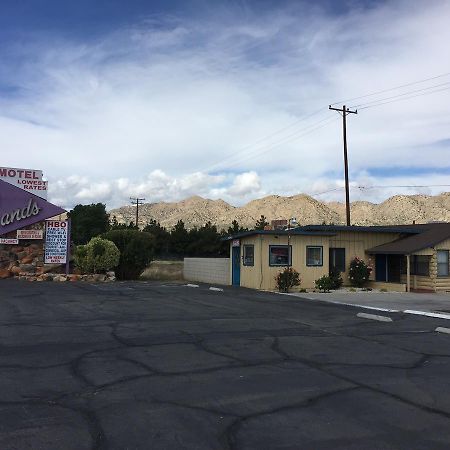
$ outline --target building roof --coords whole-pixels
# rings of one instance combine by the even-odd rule
[[[450,238],[450,223],[432,223],[430,224],[426,224],[414,225],[421,231],[417,234],[414,234],[367,250],[367,253],[374,254],[409,254],[423,249],[432,247],[440,242]]]
[[[412,225],[396,225],[374,226],[357,226],[335,225],[307,225],[298,228],[309,231],[320,231],[337,232],[341,231],[362,232],[396,233],[417,234],[422,232],[422,225]]]
[[[279,236],[288,235],[293,236],[297,235],[316,236],[333,236],[336,234],[332,232],[309,231],[301,229],[301,227],[297,227],[299,228],[294,228],[288,231],[286,230],[254,230],[246,231],[227,236],[221,239],[225,241],[247,237],[255,235],[275,235]]]

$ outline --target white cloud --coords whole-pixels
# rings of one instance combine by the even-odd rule
[[[22,88],[20,97],[0,98],[0,133],[5,151],[3,165],[41,167],[49,180],[50,197],[66,207],[78,202],[104,201],[110,206],[128,202],[130,196],[145,196],[148,201],[175,200],[194,194],[215,198],[221,197],[235,204],[265,193],[287,194],[321,192],[343,184],[340,116],[326,109],[328,103],[406,83],[449,71],[450,1],[429,1],[426,8],[419,2],[385,2],[371,8],[356,8],[343,15],[332,15],[303,3],[296,9],[238,15],[231,11],[220,19],[200,20],[170,17],[163,23],[150,20],[119,30],[94,42],[77,44],[52,37],[9,50],[26,61],[10,74],[11,82]],[[432,184],[446,177],[430,171],[418,177],[370,177],[371,169],[395,166],[439,168],[448,167],[450,144],[435,145],[449,138],[449,91],[435,94],[362,111],[348,119],[350,168],[354,184]],[[398,190],[357,191],[361,198],[380,199]],[[450,81],[450,76],[406,89],[412,89]],[[323,106],[323,111],[291,126],[293,122]],[[339,190],[323,198],[344,198]]]

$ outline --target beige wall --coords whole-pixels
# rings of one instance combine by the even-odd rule
[[[450,277],[437,277],[437,254],[435,254],[435,258],[433,262],[435,266],[434,270],[436,275],[435,281],[435,285],[436,291],[450,291]],[[436,251],[437,250],[450,250],[450,239],[446,239],[448,240],[443,241],[435,246]]]
[[[185,280],[226,285],[230,284],[230,260],[227,258],[184,258],[184,262],[183,275]]]
[[[300,273],[301,285],[299,288],[311,288],[315,287],[314,281],[323,275],[328,273],[329,236],[290,236],[290,243],[292,250],[292,267]],[[276,290],[276,284],[275,278],[286,266],[269,266],[269,245],[287,245],[288,240],[286,235],[260,235],[241,239],[241,257],[243,250],[243,245],[254,245],[255,262],[254,266],[244,266],[241,259],[241,286],[252,288],[267,290]],[[306,267],[306,246],[310,245],[317,246],[323,246],[323,266],[319,267]]]
[[[344,284],[349,285],[348,268],[352,259],[357,256],[363,259],[374,267],[376,259],[365,252],[369,249],[399,239],[399,233],[388,233],[341,231],[332,236],[307,236],[303,235],[291,236],[290,241],[292,248],[292,267],[299,272],[302,283],[300,287],[310,289],[315,287],[315,281],[323,275],[327,275],[329,266],[329,248],[345,248],[346,254],[346,271],[342,273]],[[258,289],[271,290],[276,290],[275,276],[285,267],[269,267],[269,245],[287,245],[287,235],[257,235],[241,239],[241,286]],[[450,277],[437,277],[437,270],[436,249],[450,250],[450,238],[435,246],[435,249],[428,248],[414,253],[418,255],[430,255],[430,277],[418,276],[411,276],[411,287],[417,289],[428,289],[441,291],[450,290]],[[306,247],[309,245],[323,246],[323,267],[306,267]],[[242,262],[243,248],[246,244],[254,245],[254,266],[243,266]],[[402,275],[401,282],[406,284],[406,275]],[[373,269],[371,279],[375,279],[375,273]]]
[[[346,271],[341,274],[345,285],[349,285],[348,274],[348,269],[351,261],[356,255],[372,266],[373,270],[370,279],[375,280],[375,259],[366,253],[366,250],[398,239],[399,235],[398,233],[380,233],[352,232],[343,231],[330,238],[330,248],[346,248]]]
[[[297,235],[291,236],[290,241],[292,248],[292,267],[300,273],[301,283],[300,288],[311,289],[315,287],[315,280],[329,273],[329,248],[346,248],[346,271],[342,274],[344,283],[348,285],[348,268],[351,260],[357,255],[368,263],[374,263],[366,253],[367,249],[398,239],[399,233],[374,233],[341,231],[332,236],[319,236]],[[257,235],[241,239],[241,286],[258,289],[269,290],[276,290],[275,276],[285,267],[269,267],[269,245],[287,245],[287,235]],[[306,267],[306,247],[310,245],[323,247],[323,267]],[[254,245],[254,266],[246,266],[242,265],[243,245]]]

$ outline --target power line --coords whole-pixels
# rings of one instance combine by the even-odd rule
[[[230,168],[242,163],[255,157],[265,154],[270,151],[283,145],[297,140],[327,125],[336,119],[325,118],[320,121],[305,128],[312,128],[299,135],[298,136],[298,132],[294,133],[293,134],[274,144],[260,148],[248,155],[244,155],[244,157],[237,160],[228,164],[221,166],[223,168]]]
[[[236,156],[241,156],[242,152],[255,146],[291,128],[300,123],[305,121],[310,118],[324,110],[323,106],[313,112],[296,120],[288,125],[284,127],[274,131],[274,132],[259,139],[252,144],[246,145],[235,151],[216,163],[208,166],[203,169],[204,172],[208,172],[220,165],[224,162],[228,160],[232,159]],[[302,129],[298,130],[293,133],[282,138],[282,140],[290,137],[303,131],[303,127]],[[252,151],[253,152],[258,149],[266,147],[266,145],[270,145],[277,144],[277,142],[269,144],[263,145]],[[307,128],[312,125],[309,125],[304,128]]]
[[[387,101],[359,108],[361,110],[367,109],[380,106],[387,104],[410,99],[422,96],[429,95],[436,93],[445,91],[450,90],[450,86],[446,88],[439,89],[429,92],[425,92],[420,94],[412,95],[408,97],[402,98],[398,98],[394,100]]]
[[[360,108],[367,107],[367,105],[369,105],[380,102],[380,101],[389,100],[421,92],[425,92],[429,90],[444,86],[446,86],[450,85],[450,80],[449,82],[441,83],[437,85],[431,86],[424,88],[410,91],[392,96],[379,99],[371,101],[371,102],[364,103],[353,106],[353,108]]]
[[[386,89],[382,90],[356,97],[331,103],[333,105],[351,102],[356,100],[373,96],[398,89],[422,83],[450,75],[450,72],[445,73],[428,78],[416,81],[401,85]]]

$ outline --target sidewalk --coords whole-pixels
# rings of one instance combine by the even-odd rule
[[[388,292],[384,293],[376,292],[332,292],[330,293],[291,293],[290,295],[311,300],[317,300],[335,303],[373,308],[379,308],[404,312],[405,311],[419,311],[427,313],[438,313],[450,315],[450,293],[406,293]]]

